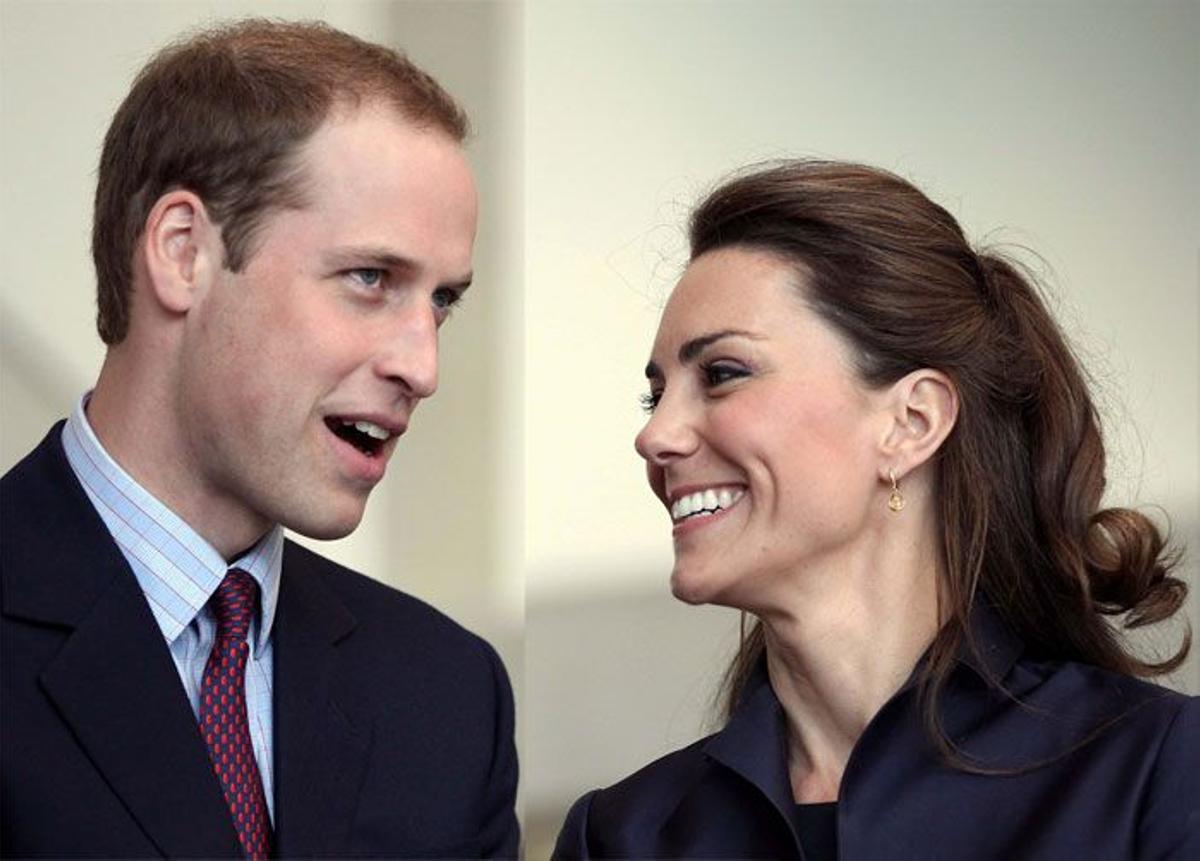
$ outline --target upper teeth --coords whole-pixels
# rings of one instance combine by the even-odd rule
[[[671,515],[673,519],[678,520],[697,514],[710,514],[722,509],[727,509],[739,500],[745,494],[743,489],[720,488],[699,491],[680,497],[671,506]]]
[[[382,440],[388,439],[391,435],[389,431],[374,423],[367,421],[356,421],[344,420],[342,425],[351,425],[361,432],[375,439]]]

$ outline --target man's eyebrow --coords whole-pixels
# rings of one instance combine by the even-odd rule
[[[445,288],[454,289],[460,294],[466,291],[472,284],[474,276],[473,272],[469,272],[463,278],[456,281],[444,283],[438,286]]]
[[[324,257],[325,264],[332,268],[344,267],[349,268],[365,268],[369,267],[382,268],[398,271],[415,271],[421,267],[411,259],[385,248],[372,246],[350,246],[331,250]]]
[[[324,255],[325,266],[331,269],[352,268],[379,268],[402,274],[410,274],[418,272],[422,267],[416,261],[385,248],[370,246],[337,248]],[[472,272],[468,272],[462,278],[441,284],[438,287],[454,289],[461,293],[471,285],[474,276]]]
[[[723,339],[731,337],[741,337],[758,340],[762,337],[744,330],[728,329],[699,336],[687,341],[679,348],[678,357],[680,363],[685,364],[695,360],[706,348]],[[645,371],[646,379],[656,379],[662,376],[661,371],[656,363],[652,361],[647,364]]]

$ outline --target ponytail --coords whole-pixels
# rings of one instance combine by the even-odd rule
[[[1178,563],[1178,553],[1168,547],[1158,527],[1141,512],[1126,508],[1100,508],[1105,482],[1105,455],[1098,417],[1080,366],[1037,292],[1029,272],[993,252],[979,255],[984,290],[995,307],[1000,338],[1012,337],[1011,350],[996,350],[1009,377],[1003,388],[1019,406],[1020,426],[1028,448],[1027,483],[1032,492],[1032,530],[1018,530],[1037,544],[1014,547],[1020,557],[1040,559],[1040,577],[1014,578],[1009,572],[990,570],[981,585],[988,594],[1005,595],[1014,580],[1026,585],[1004,615],[1026,640],[1036,642],[1055,656],[1083,661],[1126,675],[1149,676],[1171,671],[1187,656],[1190,634],[1175,654],[1160,661],[1143,661],[1131,653],[1104,617],[1123,616],[1123,627],[1134,628],[1164,620],[1180,609],[1186,599],[1187,585],[1170,573]],[[1031,630],[1030,622],[1048,611],[1045,630]],[[1004,540],[997,535],[989,549]]]

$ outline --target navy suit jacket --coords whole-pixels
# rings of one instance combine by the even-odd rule
[[[35,451],[0,480],[0,579],[2,583],[2,780],[0,846],[3,856],[229,857],[242,852],[175,665],[133,573],[69,467],[60,443],[60,423]],[[490,646],[426,605],[288,542],[285,547],[274,637],[275,854],[283,856],[471,857],[517,855],[518,831],[514,808],[517,775],[511,691],[503,666]]]
[[[1011,770],[1043,763],[1006,776],[977,776],[941,764],[923,727],[915,682],[911,679],[872,719],[852,751],[841,782],[837,812],[838,856],[845,861],[889,859],[1200,859],[1200,700],[1078,663],[1043,660],[1030,653],[992,611],[979,607],[971,623],[982,657],[961,659],[940,706],[946,732],[982,767]],[[658,760],[615,786],[583,796],[571,809],[556,846],[555,858],[803,858],[802,848],[791,824],[794,805],[787,769],[785,718],[762,666],[730,721],[722,731]],[[986,682],[992,673],[1010,693],[1001,693]]]

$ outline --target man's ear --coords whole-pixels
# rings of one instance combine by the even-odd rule
[[[890,418],[881,446],[880,479],[889,480],[888,470],[894,470],[897,480],[931,459],[952,430],[957,419],[959,403],[956,387],[948,375],[933,369],[924,368],[912,372],[894,383],[887,390],[885,402]]]
[[[175,189],[164,194],[158,199],[148,215],[141,241],[141,248],[149,281],[147,298],[169,313],[185,314],[207,287],[212,278],[221,268],[224,251],[219,229],[210,219],[202,200],[193,192],[183,189]]]

